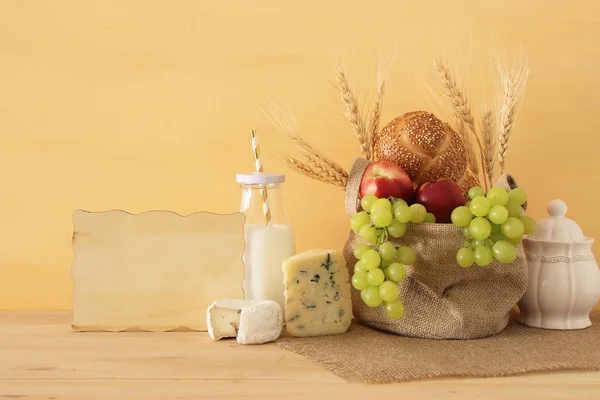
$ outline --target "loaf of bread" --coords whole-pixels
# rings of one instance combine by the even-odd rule
[[[467,156],[464,142],[458,134],[448,125],[429,112],[416,111],[407,113],[393,120],[387,125],[373,138],[374,152],[375,159],[393,162],[402,167],[409,175],[415,185],[436,181],[441,178],[451,179],[461,186],[464,191],[479,184],[478,179],[467,169]]]

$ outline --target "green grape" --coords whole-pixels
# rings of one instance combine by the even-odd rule
[[[509,194],[504,188],[500,187],[494,187],[489,190],[487,194],[487,198],[492,206],[498,205],[503,206],[508,202]]]
[[[472,220],[469,226],[472,234],[475,239],[483,240],[488,238],[491,233],[491,226],[490,222],[486,219],[481,217],[477,217]]]
[[[386,302],[392,302],[398,299],[399,296],[397,284],[389,280],[382,283],[379,287],[379,294],[381,299]]]
[[[472,238],[472,234],[469,227],[468,226],[463,228],[463,234],[467,240]]]
[[[389,277],[389,272],[388,267],[392,264],[386,265],[384,267],[383,263],[387,263],[383,261],[382,266],[384,273],[386,281],[387,280],[391,280],[390,275]]]
[[[399,222],[397,219],[394,219],[387,228],[387,231],[389,235],[393,238],[398,238],[402,237],[406,233],[407,227],[408,226],[404,223]]]
[[[481,246],[485,246],[486,240],[484,239],[482,240],[478,239],[473,241],[473,245],[476,247]]]
[[[359,236],[365,241],[372,244],[376,244],[377,242],[377,230],[373,227],[366,225],[365,225],[360,229],[359,234]]]
[[[382,259],[382,264],[381,264],[384,269],[391,265],[392,264],[396,262],[395,257],[394,259],[389,261],[383,260]]]
[[[514,245],[517,246],[522,242],[523,236],[519,236],[521,237],[513,238],[506,238],[505,240]]]
[[[373,211],[371,213],[371,219],[376,227],[383,228],[387,227],[392,221],[393,217],[391,211],[384,208],[373,208]]]
[[[513,200],[520,205],[521,205],[525,204],[527,200],[527,196],[525,191],[521,188],[516,188],[511,190],[509,194],[509,198]]]
[[[368,270],[362,261],[358,261],[355,265],[354,268],[354,272],[356,273],[360,271],[362,271],[367,272]]]
[[[473,218],[473,214],[469,208],[465,206],[461,206],[454,209],[451,215],[451,219],[453,224],[460,227],[468,227]]]
[[[395,218],[398,222],[402,223],[407,224],[405,223],[411,222],[410,221],[412,217],[412,212],[409,206],[405,204],[401,204],[396,207],[394,214]]]
[[[434,223],[436,222],[436,218],[434,214],[430,213],[427,213],[425,218],[424,222],[429,223]]]
[[[370,223],[370,219],[369,215],[364,211],[362,211],[357,213],[351,217],[351,229],[355,232],[359,232],[361,227]]]
[[[521,216],[520,219],[524,226],[524,235],[528,235],[534,232],[536,228],[536,221],[532,218],[528,216]]]
[[[402,199],[394,199],[392,205],[392,211],[395,215],[396,210],[400,205],[404,205],[408,206],[407,202]]]
[[[360,272],[355,272],[352,278],[352,284],[354,288],[358,290],[362,290],[368,288],[369,284],[367,278],[367,272],[365,271],[358,271]]]
[[[355,258],[360,260],[362,256],[364,253],[365,252],[371,249],[371,247],[365,244],[361,243],[355,245],[353,252]]]
[[[490,210],[491,206],[490,201],[486,197],[480,196],[472,200],[470,204],[470,210],[473,215],[477,217],[483,217],[487,215]]]
[[[474,251],[474,259],[475,263],[479,266],[487,266],[491,263],[493,259],[493,255],[492,251],[489,247],[485,246],[478,246]]]
[[[500,232],[495,232],[497,233],[492,233],[489,239],[492,243],[495,243],[502,240],[506,240],[506,237]]]
[[[478,243],[482,244],[480,245],[485,247],[487,240],[482,241],[478,241],[474,240],[471,244],[470,248],[473,250],[475,250],[478,246],[479,248]]]
[[[510,242],[501,240],[495,243],[492,249],[494,258],[498,261],[504,264],[510,264],[516,259],[517,255],[517,248],[512,244]]]
[[[410,206],[410,209],[412,213],[411,220],[409,220],[413,223],[418,224],[424,222],[427,213],[426,209],[423,205],[416,203]]]
[[[379,247],[379,253],[381,257],[382,260],[387,261],[391,261],[395,259],[396,257],[396,248],[393,244],[389,242],[384,242],[386,243],[382,243]]]
[[[361,291],[361,297],[364,303],[370,307],[377,307],[381,305],[382,301],[379,295],[378,287],[371,286]]]
[[[501,232],[501,226],[498,224],[492,223],[492,228],[491,230],[492,234],[495,233]]]
[[[369,284],[373,286],[378,286],[382,284],[380,283],[383,283],[385,279],[385,275],[382,269],[378,268],[373,268],[375,269],[370,269],[367,274],[367,279]]]
[[[378,209],[386,209],[391,212],[392,210],[392,205],[390,201],[386,198],[383,198],[376,200],[372,205],[371,209],[371,213]]]
[[[371,194],[367,194],[361,199],[360,203],[363,210],[368,213],[370,212],[373,204],[378,198],[375,196]]]
[[[398,263],[392,263],[387,269],[387,275],[389,279],[395,282],[399,282],[403,280],[406,276],[406,267],[404,264]]]
[[[379,254],[376,250],[370,249],[364,253],[360,260],[364,265],[367,270],[370,270],[376,268],[380,265],[381,261],[381,258]]]
[[[473,199],[477,197],[484,196],[485,196],[485,192],[483,188],[479,187],[473,187],[468,191],[468,195],[470,199]]]
[[[404,315],[405,310],[404,305],[401,301],[402,300],[395,300],[397,301],[386,303],[385,309],[386,307],[386,313],[390,319],[401,319]]]
[[[491,207],[491,208],[488,215],[488,219],[493,223],[497,225],[504,223],[507,220],[508,216],[508,210],[502,205],[495,205]]]
[[[515,239],[523,236],[524,230],[524,224],[517,218],[513,217],[509,217],[506,222],[501,225],[501,231],[507,238],[511,239]]]
[[[520,204],[518,204],[518,201],[509,197],[509,199],[506,205],[509,215],[509,217],[520,217],[522,212],[522,209]]]
[[[459,265],[465,268],[471,267],[474,261],[474,253],[472,249],[468,248],[462,248],[457,251],[456,259]]]
[[[407,265],[412,265],[416,260],[416,254],[410,247],[406,246],[400,246],[397,251],[397,258],[400,263]]]

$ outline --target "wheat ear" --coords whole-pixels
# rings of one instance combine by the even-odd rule
[[[378,91],[376,95],[373,107],[370,114],[369,123],[366,131],[367,135],[367,139],[370,144],[370,154],[374,156],[374,139],[377,135],[379,131],[379,127],[381,118],[383,97],[385,93],[385,89],[387,77],[391,68],[393,55],[385,60],[380,60],[377,79],[378,87]]]
[[[371,160],[371,139],[365,127],[364,119],[361,113],[357,94],[350,86],[342,66],[337,66],[337,82],[341,97],[345,105],[345,114],[353,128],[354,134],[358,141],[361,153],[367,160]]]
[[[313,146],[305,140],[301,133],[299,126],[293,115],[272,102],[264,107],[263,111],[272,124],[277,128],[277,130],[290,140],[305,159],[304,161],[290,155],[283,156],[283,162],[291,168],[313,179],[332,184],[345,188],[349,174],[338,164],[320,152]]]
[[[485,173],[491,186],[494,178],[495,166],[496,141],[495,122],[494,116],[491,110],[485,110],[482,119],[481,128],[484,150],[483,155],[485,167]]]
[[[329,170],[321,168],[321,167],[313,163],[303,161],[288,155],[283,158],[283,163],[292,169],[308,177],[325,183],[329,183],[345,189],[347,183],[348,177],[347,175],[331,174]]]
[[[470,102],[465,91],[461,89],[451,70],[442,58],[436,57],[434,61],[434,68],[440,76],[446,97],[450,100],[457,125],[457,130],[459,134],[463,139],[467,152],[468,165],[474,174],[478,175],[480,171],[476,152],[474,148],[472,138],[474,138],[480,151],[482,169],[485,170],[483,156],[483,147],[480,139],[476,132],[475,121],[471,108]],[[484,183],[487,189],[487,182],[484,174]]]
[[[508,144],[516,117],[524,92],[529,73],[529,67],[526,59],[521,59],[511,70],[502,59],[498,59],[497,65],[500,81],[500,87],[498,103],[499,110],[498,133],[498,152],[497,154],[501,172],[504,173],[506,156],[508,151]]]

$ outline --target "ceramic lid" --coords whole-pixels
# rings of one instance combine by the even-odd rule
[[[548,217],[537,222],[536,230],[531,234],[527,236],[527,239],[532,240],[567,243],[581,242],[587,239],[578,224],[574,221],[565,217],[567,210],[567,205],[562,201],[557,199],[552,201],[547,207]]]

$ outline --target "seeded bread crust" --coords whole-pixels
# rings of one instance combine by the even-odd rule
[[[376,160],[384,160],[396,163],[404,169],[417,186],[427,182],[434,182],[441,178],[447,178],[455,181],[465,190],[467,185],[478,186],[477,179],[468,172],[465,145],[459,135],[448,125],[432,114],[424,111],[413,111],[396,118],[383,128],[374,138],[374,152]]]

